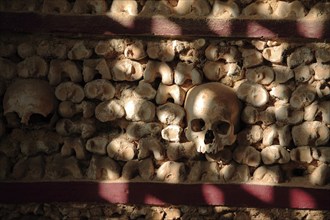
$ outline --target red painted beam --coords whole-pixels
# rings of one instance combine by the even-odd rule
[[[224,37],[247,38],[296,38],[319,39],[330,39],[330,20],[304,20],[275,20],[233,19],[228,20],[220,19],[211,19],[203,18],[193,19],[173,17],[167,18],[157,16],[151,17],[121,17],[114,19],[106,15],[60,15],[42,14],[27,12],[18,13],[10,12],[0,12],[0,31],[28,32],[29,33],[71,33],[75,34],[80,33],[84,34],[113,35],[134,35],[138,36],[145,35],[168,36],[203,37]]]
[[[20,203],[35,202],[39,203],[62,202],[97,202],[116,203],[131,204],[164,205],[168,204],[177,205],[194,205],[198,206],[211,205],[220,205],[240,207],[281,208],[317,209],[330,210],[330,189],[325,189],[294,187],[272,186],[245,184],[177,184],[155,183],[107,183],[85,182],[51,182],[17,183],[19,182],[7,183],[4,182],[0,184],[0,203]]]

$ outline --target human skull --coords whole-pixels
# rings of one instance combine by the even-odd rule
[[[184,107],[186,111],[188,126],[185,131],[187,139],[195,143],[198,152],[205,153],[215,153],[223,149],[224,146],[233,144],[236,140],[235,129],[237,129],[239,120],[240,104],[236,95],[232,89],[220,83],[212,82],[193,87],[187,94]]]
[[[21,120],[21,123],[28,125],[31,115],[38,114],[46,118],[48,116],[53,112],[56,106],[56,100],[53,89],[47,81],[36,79],[19,79],[12,83],[8,88],[4,96],[3,101],[4,115],[11,113],[17,113]]]

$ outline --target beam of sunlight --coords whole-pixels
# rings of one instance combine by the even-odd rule
[[[252,196],[266,203],[271,204],[274,202],[274,190],[272,186],[261,186],[256,187],[252,185],[244,184],[242,184],[241,187],[242,189]]]
[[[225,203],[225,196],[223,192],[215,185],[209,184],[202,184],[201,187],[201,191],[204,198],[206,204],[211,205],[224,205]]]
[[[277,36],[277,33],[274,32],[268,28],[259,23],[255,21],[251,21],[247,23],[246,34],[247,37],[263,37],[267,38],[268,37],[272,37]]]
[[[316,208],[318,205],[313,196],[309,194],[302,189],[290,189],[288,197],[289,197],[290,207],[309,208],[309,209],[314,208]]]
[[[158,16],[156,17],[152,17],[151,22],[151,33],[155,35],[175,35],[180,36],[184,33],[182,33],[182,29],[179,24],[177,24],[174,22],[173,22],[167,18],[162,16]]]
[[[99,183],[98,186],[98,191],[99,197],[100,197],[104,200],[111,203],[128,203],[129,201],[129,183],[112,183],[110,184],[105,182],[103,183]]]

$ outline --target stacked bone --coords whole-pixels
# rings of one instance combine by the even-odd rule
[[[298,177],[308,179],[313,185],[324,185],[328,183],[330,155],[329,141],[330,105],[329,64],[330,45],[322,43],[299,44],[295,43],[256,40],[248,41],[221,41],[198,39],[190,41],[169,40],[145,41],[140,39],[76,40],[57,38],[45,39],[26,36],[16,37],[2,39],[0,66],[2,70],[0,91],[3,98],[3,110],[1,120],[0,163],[2,167],[0,179],[11,180],[44,180],[65,179],[158,181],[173,182],[239,182],[254,181],[270,183],[295,181]],[[214,151],[202,150],[196,144],[201,140],[186,137],[184,131],[191,122],[186,120],[185,97],[191,87],[215,81],[233,88],[243,104],[241,129],[237,135],[230,134],[228,145]]]
[[[223,18],[262,18],[281,19],[322,18],[327,18],[330,12],[330,4],[326,1],[320,1],[316,4],[312,1],[292,1],[286,0],[282,1],[276,0],[260,0],[256,1],[248,0],[242,0],[238,1],[230,0],[225,1],[221,0],[114,0],[109,3],[105,0],[60,0],[56,1],[50,0],[29,0],[25,1],[17,0],[5,0],[0,2],[0,10],[5,11],[34,11],[49,14],[102,14],[109,13],[113,16],[123,15],[134,16],[152,16],[156,14],[168,16],[201,16]]]

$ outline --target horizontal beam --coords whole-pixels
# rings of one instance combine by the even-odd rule
[[[108,35],[132,35],[137,36],[141,35],[164,36],[206,37],[223,37],[246,38],[295,38],[318,39],[330,39],[330,20],[287,20],[243,19],[221,19],[201,18],[195,19],[172,17],[167,18],[158,16],[148,17],[140,17],[124,16],[113,17],[106,15],[62,15],[42,14],[30,12],[0,12],[0,31],[22,32],[35,33],[62,33]]]
[[[97,202],[130,204],[163,205],[169,204],[174,205],[196,205],[200,206],[209,205],[220,205],[240,207],[281,208],[313,209],[326,210],[330,210],[330,190],[326,189],[295,187],[272,186],[249,184],[182,184],[148,183],[135,182],[123,183],[71,182],[44,182],[24,183],[14,182],[10,183],[2,182],[0,185],[0,203],[18,203],[35,202],[39,203],[62,202]]]

